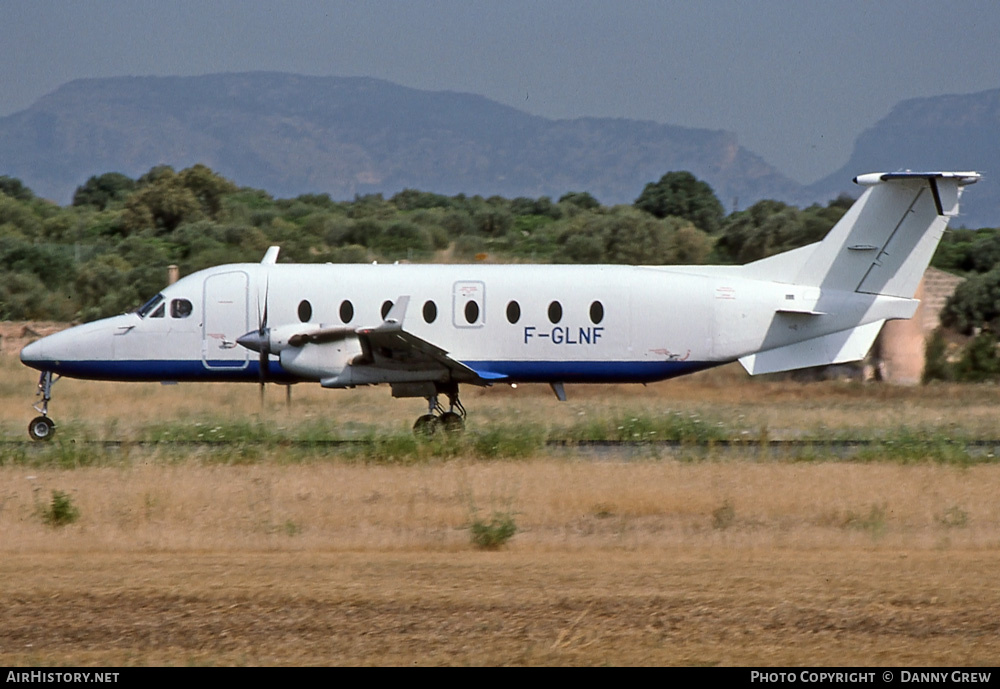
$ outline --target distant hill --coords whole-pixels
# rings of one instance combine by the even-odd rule
[[[1000,168],[1000,89],[973,94],[906,100],[858,139],[848,164],[810,187],[801,186],[737,143],[735,133],[613,118],[546,119],[472,94],[415,90],[372,78],[309,77],[278,73],[245,73],[185,77],[128,77],[77,80],[60,87],[25,110],[0,119],[0,173],[20,178],[39,195],[67,204],[74,190],[91,175],[114,171],[137,177],[159,163],[181,168],[200,162],[241,185],[264,189],[281,198],[307,193],[328,193],[337,200],[380,191],[388,196],[407,187],[445,194],[558,197],[569,191],[588,191],[605,204],[632,203],[646,184],[673,170],[687,170],[709,183],[728,211],[768,197],[801,206],[860,191],[849,181],[859,173],[900,169],[976,169],[988,175],[965,199],[958,223],[972,227],[1000,225],[1000,188],[989,175]]]
[[[841,191],[858,194],[849,180],[860,173],[873,171],[918,170],[974,170],[984,173],[984,178],[962,198],[961,216],[951,224],[956,227],[963,225],[972,228],[1000,226],[1000,99],[1000,89],[964,95],[947,95],[901,101],[888,115],[858,137],[851,157],[844,167],[807,188],[812,198],[833,198]]]
[[[0,173],[19,177],[38,194],[65,204],[88,176],[116,170],[135,178],[159,163],[181,168],[200,162],[241,185],[262,188],[281,198],[324,191],[339,200],[377,191],[389,195],[407,187],[438,193],[558,197],[569,191],[588,191],[605,204],[632,203],[647,183],[672,170],[688,170],[711,185],[728,208],[737,198],[743,207],[765,197],[801,199],[801,188],[754,154],[739,146],[733,133],[621,119],[584,118],[558,121],[530,115],[479,96],[461,93],[421,91],[370,78],[308,77],[275,73],[246,73],[187,77],[131,77],[77,80],[66,84],[22,111],[0,119]]]

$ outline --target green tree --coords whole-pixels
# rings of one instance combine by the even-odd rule
[[[655,265],[700,262],[708,255],[712,241],[706,235],[681,218],[669,217],[661,220],[628,206],[618,206],[604,212],[582,213],[571,219],[557,240],[563,248],[560,258],[579,263],[596,263],[601,262],[638,265],[642,264]]]
[[[411,251],[426,252],[433,250],[433,243],[428,232],[414,223],[403,220],[399,220],[389,225],[379,236],[376,242],[370,246],[388,260],[408,258]]]
[[[808,234],[802,220],[802,215],[799,209],[777,201],[763,200],[746,210],[730,215],[722,225],[720,237],[715,247],[722,258],[741,264],[761,259],[809,243]]]
[[[173,232],[182,222],[197,219],[201,212],[201,204],[193,191],[184,185],[183,179],[169,167],[161,166],[152,170],[140,179],[140,189],[128,197],[122,219],[122,228],[128,234],[151,227],[163,233]]]
[[[19,201],[31,201],[34,197],[33,192],[18,178],[2,175],[0,178],[0,194],[4,194]]]
[[[25,320],[46,319],[52,317],[47,298],[49,294],[47,287],[36,275],[5,271],[0,274],[0,320]]]
[[[952,367],[947,358],[947,342],[941,327],[935,329],[933,333],[926,343],[925,352],[925,365],[922,374],[922,382],[927,383],[934,380],[950,381],[953,377]]]
[[[72,201],[72,206],[91,206],[104,211],[110,203],[124,199],[136,186],[136,182],[122,173],[112,172],[96,176],[92,176],[82,185],[75,190]]]
[[[984,274],[974,275],[958,286],[946,303],[941,313],[941,324],[965,334],[972,334],[976,328],[989,328],[1000,331],[1000,265]]]
[[[491,237],[500,237],[506,235],[513,225],[513,217],[509,211],[505,208],[501,208],[494,205],[481,208],[481,209],[474,213],[472,219],[477,233],[484,236]]]
[[[558,199],[560,204],[565,203],[576,207],[583,210],[594,210],[600,207],[599,201],[588,192],[568,192]]]
[[[114,254],[103,254],[85,263],[78,271],[75,285],[81,304],[80,316],[85,320],[91,320],[106,317],[124,312],[140,303],[141,296],[137,288],[131,281],[132,266],[124,259]]]
[[[697,178],[688,171],[668,172],[657,183],[648,183],[634,204],[638,208],[658,218],[673,216],[687,219],[700,229],[709,233],[717,231],[725,214],[723,207],[710,186]]]
[[[988,330],[984,330],[968,343],[961,358],[954,366],[954,372],[957,380],[967,382],[980,382],[988,380],[994,380],[1000,377],[1000,353],[998,353],[996,335]]]
[[[182,171],[178,176],[180,184],[191,192],[197,200],[204,214],[214,219],[218,219],[222,206],[222,199],[227,195],[235,192],[239,189],[234,183],[218,175],[206,166],[201,164],[197,164]]]
[[[391,197],[390,202],[394,204],[400,211],[409,211],[421,209],[440,208],[447,208],[451,206],[451,199],[445,196],[429,192],[424,192],[413,189],[404,189]]]

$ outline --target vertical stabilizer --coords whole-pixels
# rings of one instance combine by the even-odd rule
[[[896,173],[875,173],[859,176],[854,181],[868,188],[821,242],[796,250],[795,258],[806,257],[795,269],[792,260],[782,260],[789,252],[746,265],[747,272],[755,277],[831,290],[907,298],[912,298],[951,217],[957,215],[962,186],[977,182],[980,174],[973,172],[900,172]]]

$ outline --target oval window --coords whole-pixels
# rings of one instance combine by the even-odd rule
[[[340,304],[339,314],[343,323],[349,323],[353,319],[354,311],[353,305],[350,300],[345,300]]]
[[[302,300],[298,306],[297,312],[299,320],[304,323],[309,321],[312,316],[312,308],[310,302],[307,300]]]
[[[597,324],[601,323],[604,317],[604,309],[602,303],[599,301],[594,301],[590,307],[590,318],[593,324]]]
[[[556,324],[561,321],[563,314],[562,306],[557,300],[550,303],[548,310],[548,317],[551,323]]]
[[[174,318],[186,318],[190,316],[193,310],[192,303],[186,299],[174,299],[171,303],[171,316]]]
[[[467,322],[471,324],[475,323],[479,317],[480,311],[479,305],[474,301],[470,301],[466,303],[464,311]]]
[[[432,301],[428,300],[423,304],[423,317],[426,323],[430,324],[436,320],[437,312],[436,304]]]
[[[512,301],[507,304],[506,315],[509,323],[515,324],[520,320],[521,312],[518,302]]]
[[[393,306],[393,302],[387,299],[382,305],[380,313],[382,318],[384,320]]]

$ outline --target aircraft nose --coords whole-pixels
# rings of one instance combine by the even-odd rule
[[[46,361],[45,357],[43,340],[39,340],[25,346],[20,353],[20,361],[26,365],[37,368]]]
[[[63,374],[69,372],[67,366],[79,362],[107,361],[112,358],[112,334],[120,324],[117,317],[73,327],[47,336],[22,348],[20,355],[21,361],[26,365],[35,369]]]

